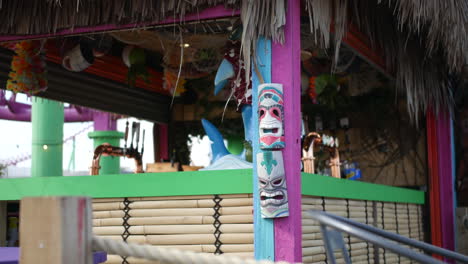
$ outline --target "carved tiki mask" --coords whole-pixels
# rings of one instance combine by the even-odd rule
[[[259,85],[258,90],[259,95],[258,106],[259,125],[260,145],[260,149],[281,149],[285,147],[284,133],[283,118],[284,120],[283,107],[283,88],[281,84],[269,83]]]
[[[285,175],[282,152],[280,151],[264,151],[257,154],[257,174],[258,174],[261,212],[262,218],[270,218],[285,217],[289,215],[288,204],[286,180]]]

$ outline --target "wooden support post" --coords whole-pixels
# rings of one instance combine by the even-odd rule
[[[452,135],[450,114],[446,111],[440,111],[436,123],[437,127],[436,132],[437,133],[439,181],[439,196],[441,237],[442,247],[451,250],[455,250],[455,240],[454,236],[455,228],[454,224],[455,222],[454,195],[454,183],[452,161],[455,157],[452,157],[452,143],[451,139]]]
[[[253,162],[253,178],[254,221],[254,249],[255,259],[260,260],[274,260],[274,249],[275,245],[274,236],[274,226],[273,219],[262,218],[260,210],[260,201],[257,170],[257,155],[260,151],[259,140],[259,133],[258,129],[259,125],[258,112],[258,87],[260,81],[254,69],[252,69],[252,120],[251,118],[252,128],[256,130],[252,132]],[[258,62],[257,67],[265,82],[271,82],[271,41],[263,38],[260,38],[257,44],[257,58]]]
[[[286,24],[284,30],[285,39],[284,44],[274,43],[272,46],[272,82],[282,84],[284,92],[284,115],[285,137],[285,147],[283,150],[284,164],[287,181],[289,210],[289,217],[279,219],[275,219],[274,225],[275,245],[275,261],[302,262],[302,236],[301,213],[301,122],[300,84],[301,86],[300,52],[300,16],[301,18],[300,0],[287,0]]]
[[[7,226],[7,202],[5,201],[0,201],[0,247],[4,247],[6,246]]]
[[[21,245],[20,260],[20,264],[93,264],[93,258],[91,245],[92,237],[92,221],[91,202],[90,198],[80,197],[28,197],[21,200],[20,214],[21,218],[20,225],[20,241]]]

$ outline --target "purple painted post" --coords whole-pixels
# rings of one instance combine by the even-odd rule
[[[451,129],[451,121],[449,113],[441,111],[438,116],[437,123],[437,130],[438,158],[440,203],[442,236],[442,246],[447,249],[453,251],[455,246],[454,234],[454,188],[452,160],[453,159],[452,155],[451,136],[452,136]]]
[[[289,211],[289,217],[276,219],[274,223],[275,241],[275,261],[302,262],[302,236],[301,213],[301,188],[300,153],[301,145],[300,135],[301,127],[300,88],[301,81],[300,72],[300,0],[288,0],[285,30],[285,44],[273,43],[272,48],[272,83],[283,83],[284,95],[284,104],[285,142],[286,146],[283,151],[284,163],[288,189]]]
[[[112,114],[104,112],[95,112],[93,116],[94,126],[94,131],[115,131],[117,128],[117,119],[113,118]]]

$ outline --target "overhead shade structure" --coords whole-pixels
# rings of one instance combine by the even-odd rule
[[[60,65],[50,62],[47,64],[48,76],[48,89],[44,92],[39,93],[34,96],[36,96],[83,106],[100,110],[134,117],[160,123],[168,123],[170,116],[170,105],[171,97],[135,87],[131,88],[124,84],[83,72],[71,72],[65,69]],[[6,49],[0,49],[0,88],[5,89],[13,53]]]

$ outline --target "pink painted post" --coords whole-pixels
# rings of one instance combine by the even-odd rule
[[[301,126],[300,87],[301,82],[300,75],[300,0],[288,0],[287,9],[285,31],[285,43],[282,45],[276,42],[272,46],[272,83],[283,83],[284,96],[285,147],[283,151],[284,163],[288,189],[289,211],[289,217],[275,219],[274,225],[275,239],[275,261],[302,262],[302,236],[301,213],[301,199],[300,146],[301,142],[300,137]]]
[[[438,152],[439,184],[440,204],[442,240],[442,247],[453,251],[455,246],[454,233],[455,229],[454,224],[454,184],[453,177],[452,158],[451,131],[451,121],[449,113],[440,111],[438,115],[436,126],[437,126],[437,141],[439,153]],[[451,260],[449,263],[453,263]]]
[[[94,126],[94,131],[113,131],[117,130],[117,121],[116,119],[112,117],[112,114],[104,112],[95,112],[93,116]]]
[[[159,139],[158,148],[159,154],[160,159],[164,160],[168,160],[170,159],[169,154],[169,144],[168,146],[169,140],[169,132],[168,125],[166,124],[158,124],[159,134]]]

